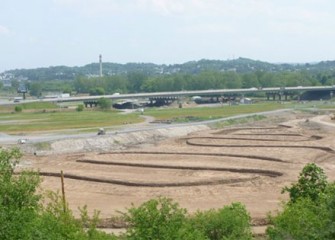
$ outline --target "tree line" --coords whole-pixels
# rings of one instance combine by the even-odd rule
[[[92,77],[78,76],[74,81],[33,81],[26,84],[32,96],[39,96],[44,92],[50,92],[54,91],[68,93],[75,93],[97,95],[120,93],[160,92],[165,91],[200,90],[217,89],[247,88],[272,87],[311,86],[331,85],[335,85],[335,72],[312,74],[306,71],[290,72],[267,72],[259,71],[248,73],[225,72],[209,71],[205,71],[198,74],[184,74],[178,73],[167,75],[150,76],[142,72],[132,72],[127,74],[110,76],[96,77]]]
[[[128,63],[124,64],[105,62],[103,64],[103,76],[123,75],[133,72],[142,72],[149,76],[168,75],[176,73],[195,75],[205,71],[214,71],[219,72],[230,71],[234,71],[238,73],[249,73],[257,71],[272,72],[283,72],[306,71],[314,74],[322,72],[333,71],[335,66],[335,61],[324,61],[317,63],[312,63],[290,64],[284,63],[280,64],[276,64],[245,58],[236,58],[238,59],[216,60],[202,59],[198,61],[191,61],[180,64],[165,64],[143,63]],[[87,64],[88,65],[71,67],[65,66],[54,66],[32,69],[18,69],[6,71],[0,74],[0,78],[6,79],[7,78],[14,77],[14,79],[25,79],[29,81],[62,80],[73,80],[78,76],[98,76],[100,71],[100,66],[98,62]]]

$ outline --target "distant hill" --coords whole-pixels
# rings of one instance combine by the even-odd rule
[[[123,75],[132,72],[141,72],[149,76],[179,73],[192,74],[197,74],[203,71],[233,71],[239,73],[245,73],[259,71],[273,72],[292,71],[308,71],[313,73],[335,71],[335,61],[325,61],[317,63],[291,64],[286,63],[276,64],[260,61],[244,58],[240,58],[232,60],[210,60],[204,59],[197,61],[192,61],[181,64],[161,65],[150,63],[129,63],[125,64],[111,63],[107,62],[103,63],[103,75]],[[0,79],[37,80],[73,80],[77,76],[98,76],[99,72],[99,63],[92,63],[87,65],[79,67],[53,66],[47,68],[25,69],[17,69],[4,72],[0,74]]]

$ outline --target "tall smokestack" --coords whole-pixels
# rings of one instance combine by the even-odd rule
[[[100,71],[100,77],[102,77],[102,56],[100,53],[99,57]]]

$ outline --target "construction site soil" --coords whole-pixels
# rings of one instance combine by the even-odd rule
[[[264,120],[237,126],[214,129],[204,126],[199,126],[188,131],[184,128],[170,128],[160,135],[156,132],[134,143],[134,135],[114,136],[95,137],[91,139],[60,140],[51,144],[52,150],[35,155],[28,153],[24,155],[21,167],[38,169],[43,177],[42,188],[60,192],[61,185],[60,170],[64,171],[66,199],[75,214],[79,214],[77,207],[85,205],[92,211],[96,209],[101,211],[100,218],[109,218],[124,211],[133,205],[137,206],[147,200],[161,196],[172,198],[191,213],[196,211],[222,207],[233,202],[243,202],[254,219],[265,219],[268,213],[281,209],[281,201],[288,199],[286,194],[281,194],[281,190],[297,180],[298,174],[306,163],[314,162],[323,168],[331,181],[335,180],[335,126],[329,116],[290,112],[277,116],[269,116]],[[92,142],[104,144],[104,148],[92,148]],[[91,142],[88,148],[78,141]],[[136,132],[145,135],[149,132]],[[175,131],[180,131],[179,135]]]

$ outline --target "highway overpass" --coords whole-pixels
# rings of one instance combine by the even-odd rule
[[[265,93],[272,96],[281,96],[290,93],[299,93],[307,91],[335,91],[335,85],[331,86],[308,86],[286,87],[255,88],[233,89],[213,89],[205,90],[183,91],[163,92],[143,93],[121,94],[104,95],[94,96],[85,96],[57,98],[30,100],[25,100],[24,102],[62,102],[85,101],[92,101],[97,100],[101,98],[113,99],[114,100],[120,99],[159,98],[176,98],[198,96],[221,96],[235,94],[260,93]]]

